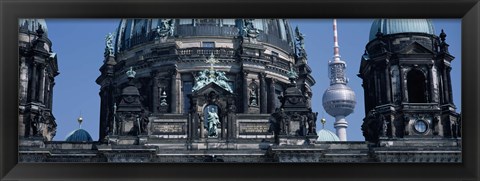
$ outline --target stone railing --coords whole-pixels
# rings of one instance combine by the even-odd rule
[[[207,48],[196,47],[192,48],[178,49],[177,54],[181,56],[191,56],[198,55],[198,56],[202,55],[207,56],[213,53],[213,55],[218,56],[226,56],[230,57],[235,55],[235,50],[230,48]]]

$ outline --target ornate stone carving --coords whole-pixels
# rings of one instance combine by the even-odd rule
[[[250,106],[254,106],[254,107],[258,106],[259,102],[258,104],[258,86],[255,80],[253,79],[249,86],[250,89],[249,94],[249,104]]]
[[[113,43],[114,35],[111,33],[110,33],[106,35],[105,40],[105,46],[106,44],[104,55],[105,57],[110,56],[114,56],[114,52]]]
[[[221,87],[231,93],[233,93],[233,91],[231,87],[227,81],[230,80],[226,77],[225,72],[220,71],[216,71],[213,67],[214,64],[219,62],[214,58],[213,52],[208,59],[207,58],[206,63],[210,63],[210,70],[206,69],[200,72],[199,72],[197,77],[195,77],[195,84],[192,89],[193,92],[198,90],[209,84],[213,82]]]
[[[299,57],[303,57],[306,58],[307,56],[305,49],[305,44],[304,40],[305,36],[300,32],[298,26],[295,29],[295,36],[298,43],[298,55]]]
[[[157,34],[160,38],[164,38],[168,36],[172,36],[174,31],[174,23],[173,19],[162,19],[160,24],[161,25],[157,26],[156,32],[157,30]]]
[[[205,110],[208,111],[207,122],[208,126],[207,124],[208,136],[211,137],[217,137],[217,130],[219,123],[220,125],[219,117],[217,111],[212,109],[213,110]]]
[[[244,36],[248,37],[248,40],[252,43],[256,43],[256,39],[258,36],[260,32],[259,31],[257,28],[255,28],[253,23],[254,19],[244,19],[243,22],[244,22],[243,35]]]

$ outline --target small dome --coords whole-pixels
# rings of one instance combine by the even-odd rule
[[[378,30],[385,35],[391,34],[404,33],[418,33],[435,34],[434,26],[431,20],[427,19],[376,19],[372,24],[370,32],[369,41],[371,41],[376,38],[376,33],[377,35]]]
[[[82,129],[78,129],[72,132],[66,137],[65,141],[74,142],[89,142],[93,141],[92,137],[90,135],[86,130]]]
[[[326,129],[322,129],[317,132],[318,137],[317,140],[318,141],[340,141],[339,137],[334,133]]]
[[[19,24],[18,24],[20,32],[29,33],[36,33],[36,30],[40,27],[38,26],[42,26],[43,31],[45,36],[48,36],[48,31],[46,23],[44,19],[19,19]]]

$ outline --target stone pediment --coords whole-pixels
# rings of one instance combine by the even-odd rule
[[[198,90],[194,91],[193,94],[193,95],[197,95],[208,94],[213,91],[214,92],[218,95],[230,95],[234,94],[232,93],[221,86],[215,83],[215,82],[211,82],[209,83]]]
[[[413,43],[407,46],[398,52],[401,54],[433,54],[433,52],[427,48],[417,42],[413,42]]]

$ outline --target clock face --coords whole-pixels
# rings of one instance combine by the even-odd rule
[[[427,127],[428,127],[426,122],[423,120],[418,120],[414,123],[414,127],[417,132],[421,133],[425,133],[427,131]]]

